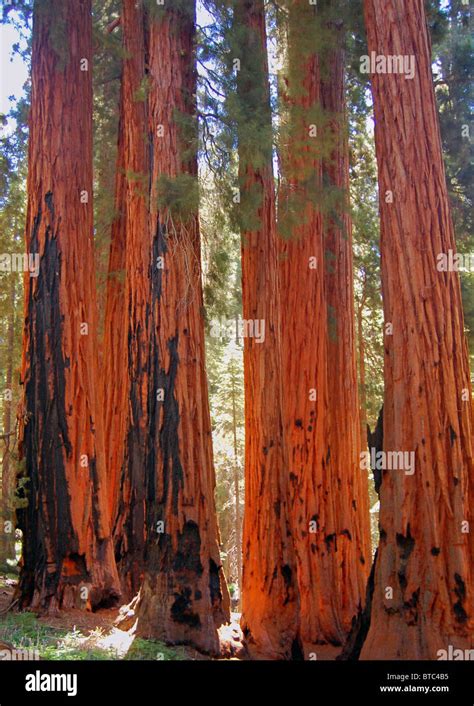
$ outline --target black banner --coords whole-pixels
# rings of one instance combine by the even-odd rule
[[[405,703],[407,699],[425,704],[439,703],[471,706],[474,702],[473,683],[474,670],[472,662],[256,662],[212,660],[171,662],[155,661],[90,661],[0,662],[0,706],[14,706],[38,703],[59,704],[104,704],[145,702],[151,705],[169,701],[192,704],[205,700],[214,703],[237,704],[258,699],[267,704],[273,699],[288,698],[289,693],[293,694],[292,701],[308,700],[312,703],[332,704],[332,700],[350,699],[369,703]]]

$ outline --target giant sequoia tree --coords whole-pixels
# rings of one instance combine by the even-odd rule
[[[293,538],[296,548],[303,643],[306,651],[312,643],[339,639],[339,622],[336,610],[325,611],[322,604],[335,598],[330,579],[331,552],[335,547],[324,543],[324,536],[335,538],[334,518],[330,507],[324,505],[332,481],[326,471],[327,449],[325,439],[325,417],[327,409],[326,362],[327,319],[324,286],[324,250],[322,216],[316,205],[316,195],[321,189],[321,161],[317,135],[320,119],[320,80],[319,61],[313,43],[317,25],[316,8],[303,1],[289,4],[287,65],[282,89],[283,107],[283,122],[281,151],[282,181],[279,197],[278,225],[281,236],[279,243],[280,259],[282,366],[285,383],[283,390],[285,438],[288,448],[288,469]]]
[[[473,479],[471,394],[458,273],[437,270],[437,256],[455,248],[431,73],[431,57],[423,0],[387,0],[383,4],[375,0],[365,0],[365,11],[369,50],[383,56],[412,56],[415,60],[414,78],[384,72],[371,76],[376,120],[375,134],[380,186],[382,269],[385,322],[392,325],[385,334],[385,394],[383,428],[384,451],[414,452],[414,474],[402,470],[383,470],[381,487],[380,542],[376,563],[369,631],[360,656],[367,659],[436,659],[438,649],[472,647],[473,625],[473,550],[472,519]]]
[[[107,473],[108,500],[112,531],[115,524],[119,501],[120,476],[125,452],[125,428],[127,412],[127,392],[128,388],[125,307],[125,267],[126,263],[127,221],[126,204],[127,184],[125,172],[124,98],[122,88],[119,107],[120,112],[118,146],[116,165],[114,202],[115,212],[111,227],[111,232],[106,294],[106,305],[104,321],[102,399],[104,420],[104,438]]]
[[[330,135],[327,154],[323,159],[323,182],[330,194],[335,193],[324,218],[325,290],[328,323],[327,350],[327,383],[328,406],[326,422],[327,472],[331,478],[336,534],[334,541],[334,582],[340,587],[337,593],[337,612],[340,623],[340,636],[345,636],[350,628],[353,616],[364,602],[366,582],[371,563],[367,470],[361,468],[360,459],[361,446],[360,439],[358,380],[357,380],[352,247],[352,225],[349,209],[349,152],[347,136],[347,116],[345,102],[345,76],[344,25],[338,17],[338,3],[331,0],[327,4],[327,31],[331,40],[331,47],[326,53],[321,82],[321,104],[328,123],[326,131]]]
[[[147,189],[149,185],[147,117],[147,94],[142,90],[146,81],[145,14],[142,6],[127,0],[123,3],[122,17],[124,52],[122,87],[123,97],[123,165],[125,184],[124,201],[126,232],[124,297],[120,324],[126,332],[122,363],[126,367],[123,382],[126,392],[126,406],[121,411],[124,416],[124,425],[120,430],[123,436],[114,441],[123,451],[115,460],[123,465],[117,470],[120,476],[120,488],[114,534],[118,567],[124,591],[130,597],[136,594],[140,586],[143,571],[146,530],[145,511],[145,498],[147,451],[147,435],[154,430],[149,430],[149,377],[153,358],[156,354],[155,338],[151,329],[150,307],[152,294],[151,243],[148,225],[149,198]]]
[[[137,221],[127,233],[127,315],[129,322],[130,419],[128,428],[126,469],[122,482],[122,503],[129,503],[127,533],[146,532],[142,585],[136,603],[139,633],[173,642],[192,644],[206,652],[219,652],[217,627],[228,618],[228,596],[220,560],[214,498],[214,475],[209,407],[205,368],[199,224],[197,215],[196,72],[194,53],[195,11],[194,0],[186,0],[173,8],[157,8],[152,2],[145,13],[146,31],[140,6],[126,0],[124,16],[126,45],[131,59],[125,62],[125,77],[132,93],[125,114],[127,142],[128,218]],[[151,161],[146,175],[145,145]],[[138,83],[146,57],[146,74]],[[149,210],[144,221],[144,204]],[[125,553],[134,547],[123,545]]]
[[[242,627],[250,653],[271,658],[286,658],[299,651],[297,639],[298,613],[295,562],[289,519],[288,477],[286,443],[283,433],[278,257],[272,160],[272,130],[266,49],[266,32],[263,0],[240,0],[234,4],[234,22],[235,58],[239,59],[237,86],[239,101],[237,117],[239,176],[242,222],[242,303],[244,321],[253,323],[253,332],[257,324],[264,333],[263,341],[249,334],[244,340],[245,412],[245,507],[243,535]]]
[[[26,463],[28,507],[20,512],[20,524],[24,534],[23,562],[19,589],[20,605],[50,609],[80,605],[96,606],[112,600],[119,591],[111,541],[106,491],[102,424],[97,403],[97,359],[94,345],[96,322],[92,227],[92,95],[91,72],[92,33],[90,0],[67,4],[59,0],[41,0],[35,3],[32,58],[32,75],[26,239],[28,253],[39,258],[39,277],[25,277],[25,316],[23,365],[24,407],[21,422],[21,444]]]
[[[216,512],[212,433],[217,434],[218,506],[228,538],[221,556],[242,585],[242,632],[248,658],[293,659],[334,656],[344,644],[341,659],[437,659],[440,650],[474,648],[472,504],[473,500],[473,410],[459,278],[451,269],[455,244],[448,193],[453,192],[460,247],[467,248],[470,238],[468,140],[464,143],[469,106],[468,60],[467,13],[461,0],[314,0],[203,0],[205,11],[196,16],[196,0],[22,0],[5,4],[1,22],[29,22],[34,7],[28,177],[26,185],[26,127],[22,115],[30,99],[29,86],[0,137],[2,248],[0,274],[22,269],[6,251],[16,249],[27,210],[25,276],[21,406],[15,423],[19,280],[0,279],[0,324],[4,326],[3,419],[0,508],[4,534],[0,550],[13,558],[16,536],[8,531],[16,510],[24,540],[17,599],[20,609],[48,610],[107,607],[123,595],[125,622],[142,637],[188,646],[215,657],[221,653],[219,627],[229,619],[229,599],[223,574]],[[380,541],[364,597],[370,561],[367,477],[360,458],[366,430],[361,433],[355,351],[354,280],[358,299],[360,380],[370,423],[380,406],[382,346],[385,354],[385,400],[371,442],[381,454],[373,474],[380,497]],[[380,193],[381,248],[378,241],[376,167],[366,77],[359,76],[364,1],[370,59]],[[239,320],[241,292],[243,326],[230,341],[229,329],[208,345],[213,418],[211,423],[205,349],[205,323],[221,316]],[[103,235],[110,240],[104,334],[99,358],[95,261],[101,277]],[[346,96],[350,110],[357,277],[353,276]],[[447,190],[436,104],[437,96],[447,156]],[[435,54],[432,58],[424,7],[434,30]],[[285,65],[277,80],[271,62],[279,53]],[[245,505],[240,505],[241,467],[245,466]],[[384,331],[381,326],[380,270],[383,287]],[[93,33],[96,94],[92,96]],[[439,72],[434,93],[431,66]],[[18,425],[20,460],[14,451]]]
[[[367,487],[359,467],[359,440],[357,380],[356,376],[350,220],[343,197],[348,188],[348,151],[344,128],[344,58],[341,46],[328,52],[328,43],[340,45],[342,39],[328,23],[331,13],[298,0],[289,4],[287,62],[282,90],[283,118],[281,161],[283,178],[279,206],[282,338],[286,437],[288,443],[294,540],[297,554],[302,638],[306,653],[318,643],[341,644],[350,629],[352,618],[363,601],[369,558]]]

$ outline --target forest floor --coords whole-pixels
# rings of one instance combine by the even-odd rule
[[[72,610],[53,616],[38,616],[32,612],[19,612],[8,608],[12,602],[17,580],[11,576],[1,575],[0,580],[0,659],[5,659],[1,651],[15,649],[18,653],[17,658],[27,657],[48,660],[208,660],[209,656],[204,655],[187,646],[170,646],[158,641],[134,637],[133,630],[125,631],[118,628],[114,625],[119,613],[119,608],[101,609],[93,613],[79,610]],[[233,614],[233,624],[225,629],[235,633],[237,614]]]
[[[18,612],[11,606],[17,582],[16,576],[11,575],[0,575],[0,660],[12,659],[12,655],[5,657],[2,651],[15,649],[15,659],[68,660],[206,660],[213,659],[188,646],[171,646],[159,641],[135,637],[133,629],[127,630],[120,629],[115,625],[121,607],[101,609],[95,612],[72,610],[54,615],[40,616],[30,611]],[[239,623],[240,613],[231,613],[231,623],[219,629],[223,659],[246,659]],[[306,650],[306,659],[316,659],[320,661],[334,660],[342,648],[328,645],[316,645]]]

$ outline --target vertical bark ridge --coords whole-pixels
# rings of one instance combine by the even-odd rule
[[[252,337],[244,338],[245,432],[245,504],[243,534],[242,628],[250,653],[256,657],[275,658],[289,658],[299,652],[298,633],[298,599],[296,577],[296,562],[291,535],[288,490],[287,452],[283,429],[282,404],[282,368],[279,311],[279,282],[275,203],[272,161],[272,131],[266,50],[266,36],[264,6],[262,0],[241,0],[234,5],[235,32],[240,41],[238,57],[241,63],[237,81],[238,96],[245,116],[238,125],[239,178],[242,208],[250,210],[255,226],[242,230],[242,303],[244,320],[264,322],[266,335],[261,343]],[[260,136],[260,150],[255,150],[255,138],[249,135],[248,119]]]
[[[20,606],[51,610],[77,605],[95,607],[113,600],[118,595],[118,580],[113,555],[107,501],[102,422],[98,407],[95,291],[92,228],[92,33],[90,0],[71,5],[54,0],[36,3],[34,14],[27,215],[26,230],[27,253],[40,257],[39,277],[25,277],[25,319],[22,376],[25,391],[23,414],[20,421],[20,441],[26,464],[28,507],[18,512],[25,539],[19,588]]]
[[[381,535],[375,574],[370,626],[361,655],[363,659],[436,659],[439,649],[472,647],[473,623],[473,536],[465,522],[472,522],[473,469],[471,388],[458,273],[437,271],[437,255],[456,249],[449,206],[431,69],[431,54],[423,0],[409,2],[365,0],[365,11],[369,53],[415,57],[415,73],[411,80],[400,74],[373,74],[372,81],[376,127],[375,134],[380,190],[382,277],[385,322],[393,324],[393,335],[385,335],[385,396],[383,418],[384,450],[415,453],[414,474],[408,475],[402,470],[382,470],[380,523]],[[469,392],[464,402],[463,390]]]
[[[197,186],[196,136],[195,4],[190,0],[178,8],[166,8],[150,11],[148,29],[148,128],[150,169],[148,229],[152,256],[150,266],[149,333],[151,350],[147,406],[149,437],[145,470],[145,524],[147,532],[143,583],[136,604],[139,634],[156,637],[174,643],[192,644],[199,649],[215,654],[219,652],[218,627],[229,618],[229,598],[221,566],[214,496],[215,479],[213,466],[211,429],[205,361],[199,225],[196,204],[181,210],[167,200],[170,192],[183,188],[186,195]]]

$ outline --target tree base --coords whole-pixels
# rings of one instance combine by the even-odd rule
[[[129,630],[135,627],[136,635],[143,638],[160,640],[170,645],[185,645],[190,646],[201,652],[215,657],[222,656],[218,627],[225,621],[221,611],[215,611],[210,607],[196,606],[197,601],[185,605],[175,593],[169,591],[166,575],[146,576],[139,592],[130,603],[122,607],[115,624],[122,630]],[[202,597],[199,602],[204,601]]]

